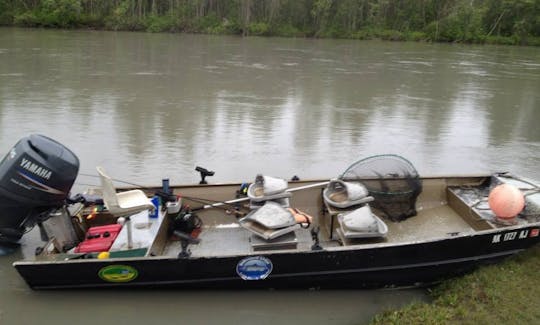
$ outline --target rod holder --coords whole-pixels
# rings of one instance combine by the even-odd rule
[[[215,172],[199,166],[198,166],[194,169],[200,173],[201,181],[200,180],[199,184],[207,184],[207,181],[204,179],[208,176],[212,176],[216,173]]]

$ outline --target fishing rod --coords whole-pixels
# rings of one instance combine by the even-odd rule
[[[200,203],[204,203],[200,201],[214,201],[215,203],[203,205],[202,207],[196,208],[193,210],[196,211],[212,208],[221,207],[225,205],[231,206],[236,203],[244,202],[250,200],[249,196],[225,201],[215,201],[210,199],[198,198],[186,196],[181,196],[187,199]],[[294,192],[312,188],[320,187],[328,185],[330,181],[324,181],[326,182],[321,182],[307,185],[298,187],[290,188],[286,189],[285,192]],[[138,184],[122,180],[111,178],[114,182],[115,181],[139,187],[145,189],[152,189],[156,187],[143,186]],[[86,174],[81,173],[82,176],[99,177],[98,175]]]
[[[218,203],[223,203],[223,205],[228,205],[223,201],[219,201],[210,199],[193,197],[182,195],[183,198],[199,203],[205,204],[209,202]],[[154,189],[157,187],[155,186],[145,186],[138,184],[118,179],[112,178],[110,179],[112,180],[121,183],[122,183],[138,187],[138,188],[147,189]],[[96,175],[81,173],[79,175],[93,177],[98,178],[101,176]],[[89,184],[84,184],[80,183],[78,184],[85,185],[91,185]]]
[[[156,187],[145,186],[138,184],[122,180],[113,178],[110,179],[112,180],[121,183],[138,187],[138,188],[149,189],[155,188]],[[79,175],[84,176],[98,178],[101,176],[92,174],[79,173]]]
[[[240,198],[221,202],[214,203],[214,204],[205,205],[202,207],[197,209],[199,209],[199,210],[217,207],[247,201],[251,199],[248,197],[242,197],[244,198]],[[290,188],[286,189],[285,192],[294,192],[307,189],[325,186],[329,184],[329,180],[324,182],[316,183],[298,187]]]

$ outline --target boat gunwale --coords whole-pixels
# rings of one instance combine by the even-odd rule
[[[488,172],[480,174],[475,173],[473,174],[439,175],[435,174],[426,176],[420,175],[419,179],[451,179],[484,178],[488,178],[500,174],[506,174],[506,172]],[[195,183],[191,184],[172,184],[168,187],[171,189],[192,188],[219,187],[236,186],[245,183],[241,181],[224,181],[226,182],[202,184]],[[288,184],[315,183],[319,183],[327,182],[340,176],[328,178],[320,178],[322,177],[294,180],[288,180]],[[135,185],[117,186],[116,190],[128,190],[132,189],[151,190],[162,188],[162,184],[150,185],[144,185]],[[368,177],[359,179],[363,180],[379,180],[379,178],[373,177]],[[122,180],[112,180],[122,183]],[[101,188],[98,186],[92,186],[92,188]],[[402,178],[388,178],[398,180]],[[288,189],[295,189],[293,187]],[[322,183],[320,186],[323,187]]]

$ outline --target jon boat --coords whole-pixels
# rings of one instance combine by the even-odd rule
[[[167,179],[156,187],[118,188],[102,168],[97,168],[102,186],[74,196],[68,194],[78,174],[79,162],[74,153],[54,140],[40,135],[31,135],[20,140],[0,163],[0,238],[5,242],[17,242],[27,230],[36,225],[40,226],[43,242],[37,243],[36,256],[13,263],[15,267],[32,289],[120,287],[241,288],[366,288],[411,286],[428,284],[469,271],[480,265],[496,262],[539,243],[540,219],[540,189],[536,183],[507,173],[474,176],[420,177],[409,161],[394,155],[376,156],[361,160],[331,180],[287,180],[261,175],[249,175],[248,183],[207,185],[204,178],[214,173],[198,166],[203,185],[169,186]]]

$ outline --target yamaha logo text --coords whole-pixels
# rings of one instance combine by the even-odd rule
[[[42,178],[49,180],[51,176],[52,172],[49,170],[27,159],[23,158],[22,159],[20,165],[22,168]]]

